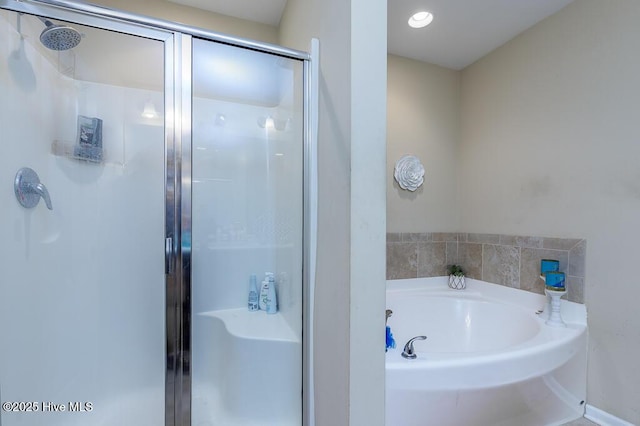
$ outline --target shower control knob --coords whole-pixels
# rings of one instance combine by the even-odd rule
[[[52,210],[52,205],[48,190],[40,181],[39,177],[33,169],[25,167],[20,169],[15,176],[14,185],[14,191],[19,203],[26,208],[32,208],[36,206],[40,200],[40,198],[44,199],[46,205],[49,210]]]

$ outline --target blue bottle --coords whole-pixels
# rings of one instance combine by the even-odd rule
[[[396,343],[390,328],[389,326],[386,326],[386,344],[385,353],[389,348],[393,348],[392,349],[396,347]]]

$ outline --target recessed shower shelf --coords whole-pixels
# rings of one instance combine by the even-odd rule
[[[51,153],[56,156],[66,157],[77,160],[91,163],[100,164],[104,163],[107,156],[106,150],[101,150],[100,154],[100,158],[89,156],[76,155],[76,151],[77,143],[54,140],[51,145]]]

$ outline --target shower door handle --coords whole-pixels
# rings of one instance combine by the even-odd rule
[[[174,258],[173,241],[172,237],[165,237],[165,274],[173,274],[174,270]]]

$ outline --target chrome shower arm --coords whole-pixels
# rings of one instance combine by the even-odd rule
[[[47,19],[44,18],[39,16],[35,16],[47,27],[51,27],[50,26],[54,25],[52,22]]]

